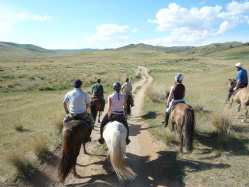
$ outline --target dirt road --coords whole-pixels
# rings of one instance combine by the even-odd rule
[[[143,110],[144,99],[146,90],[152,82],[153,80],[151,76],[149,76],[147,68],[139,66],[141,74],[141,80],[133,85],[133,91],[140,87],[140,89],[135,96],[135,105],[132,109],[132,114],[128,121],[130,129],[130,136],[131,142],[127,147],[126,160],[129,165],[137,175],[136,179],[132,181],[128,181],[124,183],[119,182],[115,173],[111,173],[111,165],[106,159],[106,155],[100,155],[95,151],[99,144],[98,144],[97,140],[99,136],[99,124],[96,125],[92,135],[93,141],[87,144],[87,151],[91,154],[87,155],[83,154],[83,148],[77,160],[77,167],[76,167],[78,174],[82,177],[74,178],[71,174],[66,180],[65,185],[70,187],[77,186],[98,187],[109,186],[118,187],[122,186],[129,187],[141,187],[164,186],[180,186],[177,184],[173,184],[169,181],[167,181],[163,175],[162,159],[159,153],[165,149],[164,145],[153,138],[148,130],[149,128],[143,120],[141,116],[144,115]],[[40,184],[39,186],[61,186],[57,180],[55,167],[45,167],[44,172],[47,176],[38,176],[34,178],[32,183],[33,185]]]

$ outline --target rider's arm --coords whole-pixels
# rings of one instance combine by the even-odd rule
[[[124,109],[128,108],[127,107],[127,102],[125,100],[124,105]]]
[[[237,89],[240,85],[242,81],[240,80],[242,79],[238,79],[237,83],[234,89]]]
[[[173,96],[173,92],[174,86],[172,86],[170,92],[167,102],[167,106],[168,108],[171,100],[172,100]]]
[[[64,101],[63,103],[64,109],[66,113],[69,113],[68,107],[67,106],[67,102]]]
[[[108,109],[108,116],[110,117],[112,112],[111,105],[112,101],[111,98],[108,98],[108,104],[109,102]]]
[[[89,108],[90,107],[90,103],[86,103],[86,108]]]

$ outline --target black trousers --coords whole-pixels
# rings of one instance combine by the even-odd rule
[[[129,136],[129,129],[127,121],[124,114],[114,114],[120,117],[120,121],[119,122],[123,124],[125,126],[127,130],[127,139]],[[100,134],[102,138],[103,134],[103,129],[106,124],[111,120],[109,119],[108,118],[108,114],[106,114],[102,120],[100,128]]]

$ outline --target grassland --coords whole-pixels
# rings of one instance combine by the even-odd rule
[[[23,54],[6,52],[0,56],[0,105],[1,109],[0,114],[0,139],[1,143],[0,148],[0,174],[2,182],[15,172],[6,159],[11,152],[27,157],[34,163],[37,159],[35,155],[34,144],[40,141],[46,142],[51,151],[60,144],[60,134],[56,126],[57,121],[63,118],[64,113],[62,105],[63,96],[72,88],[73,79],[79,78],[83,80],[84,84],[83,90],[90,92],[91,88],[97,77],[101,78],[107,94],[111,92],[111,85],[117,81],[123,82],[127,76],[131,77],[133,82],[139,78],[137,71],[137,65],[148,67],[154,80],[151,90],[146,101],[144,117],[152,127],[152,133],[159,139],[165,141],[166,132],[161,125],[165,106],[164,93],[173,84],[175,74],[181,72],[185,75],[184,83],[187,89],[186,101],[193,106],[202,108],[202,110],[196,113],[196,126],[195,149],[192,155],[184,155],[178,154],[178,138],[173,134],[172,144],[167,144],[160,154],[165,163],[165,177],[180,181],[190,186],[248,186],[248,161],[249,129],[248,124],[241,124],[235,117],[235,108],[229,115],[233,120],[233,128],[232,135],[225,145],[221,143],[212,126],[212,119],[215,113],[221,113],[226,112],[225,100],[227,91],[227,78],[235,78],[236,72],[233,64],[239,61],[245,64],[249,56],[249,47],[238,44],[229,44],[225,45],[213,45],[200,48],[187,48],[186,52],[174,53],[148,48],[132,46],[122,49],[75,54],[60,55],[52,54]],[[16,130],[15,126],[23,126],[21,131]]]

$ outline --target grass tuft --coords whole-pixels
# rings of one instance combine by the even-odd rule
[[[233,134],[232,127],[232,121],[230,117],[227,114],[223,113],[216,113],[218,114],[214,114],[213,118],[212,123],[214,130],[214,132],[218,134],[219,139],[219,143],[223,144],[227,143],[227,142],[232,135]]]
[[[19,124],[15,124],[14,128],[15,128],[16,131],[23,132],[24,130],[23,125]]]
[[[14,153],[10,153],[9,155],[8,153],[8,157],[7,159],[10,164],[17,170],[17,174],[21,176],[32,176],[34,172],[34,167],[33,165],[25,156],[21,155],[17,155]]]
[[[172,145],[175,141],[176,143],[176,137],[174,132],[173,132],[168,128],[166,128],[165,131],[164,141],[167,146]]]
[[[153,84],[149,87],[151,88],[148,88],[147,95],[149,99],[153,102],[161,102],[165,101],[165,94],[164,96],[165,91],[165,87],[163,83],[159,83],[161,84]]]
[[[47,159],[50,152],[49,149],[48,145],[42,140],[38,142],[34,145],[34,151],[39,160],[45,160]]]

